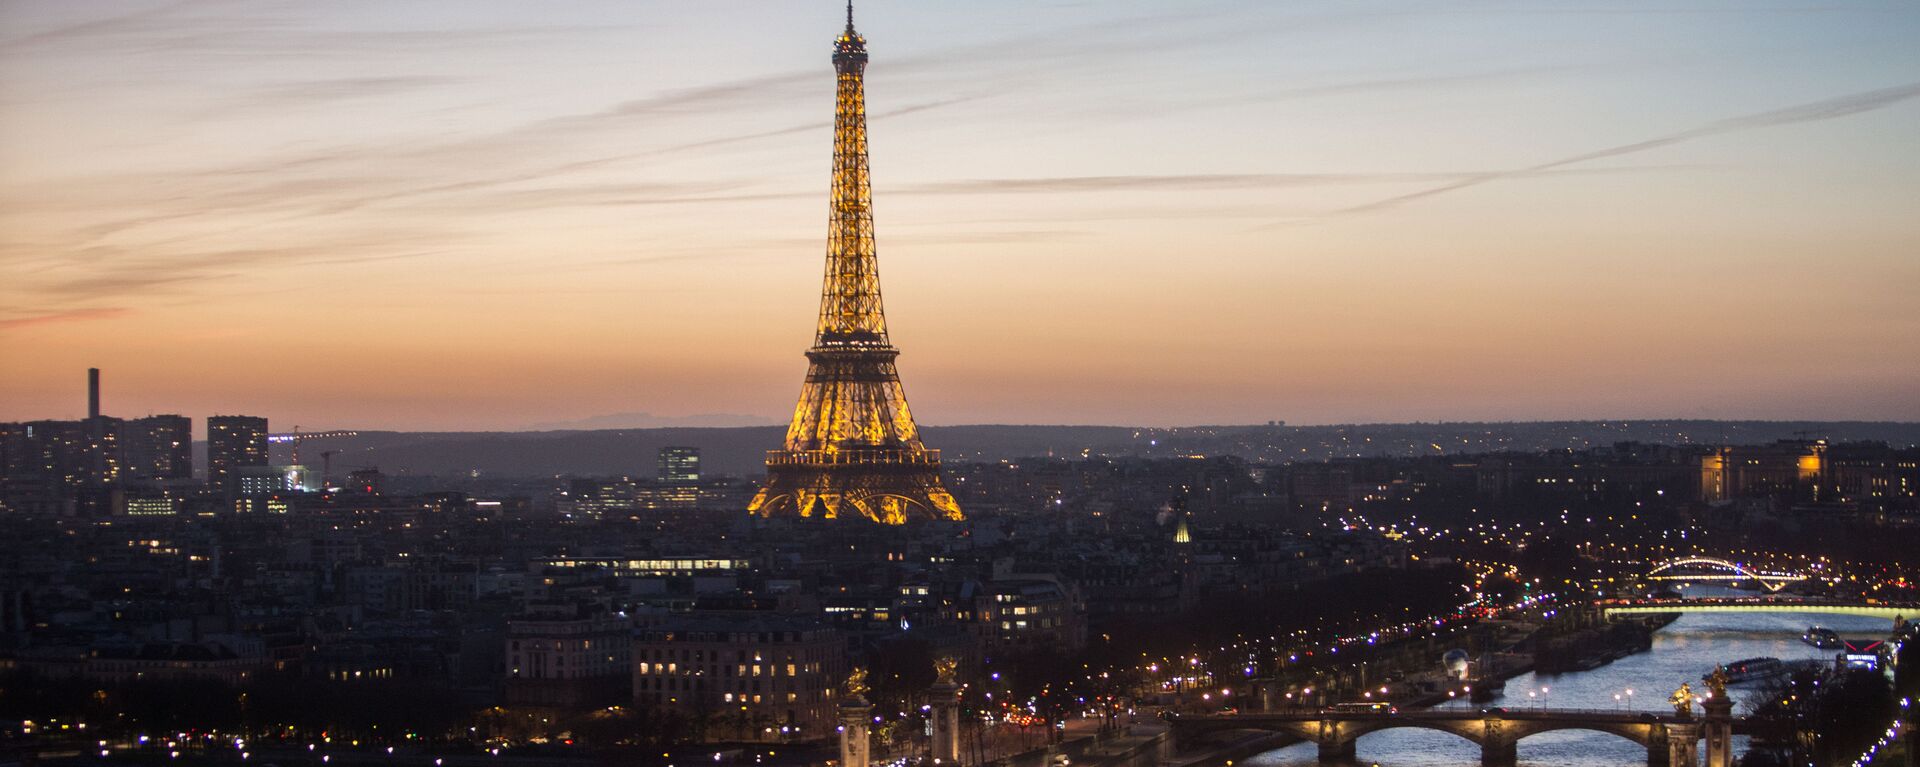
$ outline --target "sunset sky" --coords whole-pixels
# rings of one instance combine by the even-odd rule
[[[881,274],[907,392],[922,423],[1209,423],[1681,417],[1920,420],[1920,6],[1911,1],[1689,0],[1682,2],[1079,2],[1032,0],[862,0],[855,14],[873,55],[867,81]],[[85,367],[103,367],[110,415],[258,413],[287,428],[511,429],[622,412],[749,415],[783,423],[799,391],[820,292],[833,98],[829,43],[844,22],[834,0],[526,2],[522,0],[0,0],[0,421],[83,416]]]

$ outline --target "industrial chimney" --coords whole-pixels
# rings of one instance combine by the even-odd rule
[[[101,416],[100,397],[100,370],[96,368],[88,368],[89,401],[88,414],[89,419],[97,419]]]

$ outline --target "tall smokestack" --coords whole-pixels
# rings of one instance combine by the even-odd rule
[[[88,411],[90,419],[97,419],[101,416],[100,399],[100,370],[96,368],[89,368],[88,372],[89,394],[89,407]]]

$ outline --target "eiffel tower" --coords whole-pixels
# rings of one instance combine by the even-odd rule
[[[849,0],[846,29],[834,42],[833,63],[838,77],[826,271],[815,345],[805,354],[811,363],[782,449],[767,453],[768,478],[748,507],[749,513],[828,518],[858,516],[889,525],[905,524],[910,516],[950,520],[964,519],[958,504],[940,481],[940,452],[923,446],[894,364],[899,351],[889,341],[881,298],[871,208],[863,77],[868,58],[864,38],[855,31]]]

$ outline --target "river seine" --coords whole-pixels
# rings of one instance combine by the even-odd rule
[[[1527,674],[1508,680],[1504,697],[1485,706],[1502,706],[1515,710],[1536,707],[1672,712],[1665,698],[1684,681],[1701,688],[1701,676],[1718,664],[1751,657],[1776,657],[1783,660],[1820,659],[1832,662],[1834,650],[1819,650],[1799,640],[1809,625],[1823,625],[1850,639],[1883,639],[1891,627],[1887,620],[1847,616],[1753,613],[1687,614],[1656,633],[1652,649],[1589,671],[1552,675]],[[1357,740],[1357,763],[1385,767],[1469,767],[1480,763],[1480,746],[1448,733],[1404,727],[1368,734]],[[1544,733],[1523,739],[1517,746],[1521,767],[1613,767],[1646,764],[1645,747],[1607,733],[1575,730]],[[1314,744],[1301,743],[1255,756],[1239,763],[1253,767],[1304,767],[1317,764]],[[1738,685],[1729,688],[1737,701],[1735,715],[1751,712],[1752,686]],[[1736,755],[1746,748],[1744,736],[1735,737]],[[1447,707],[1471,707],[1463,701]]]

